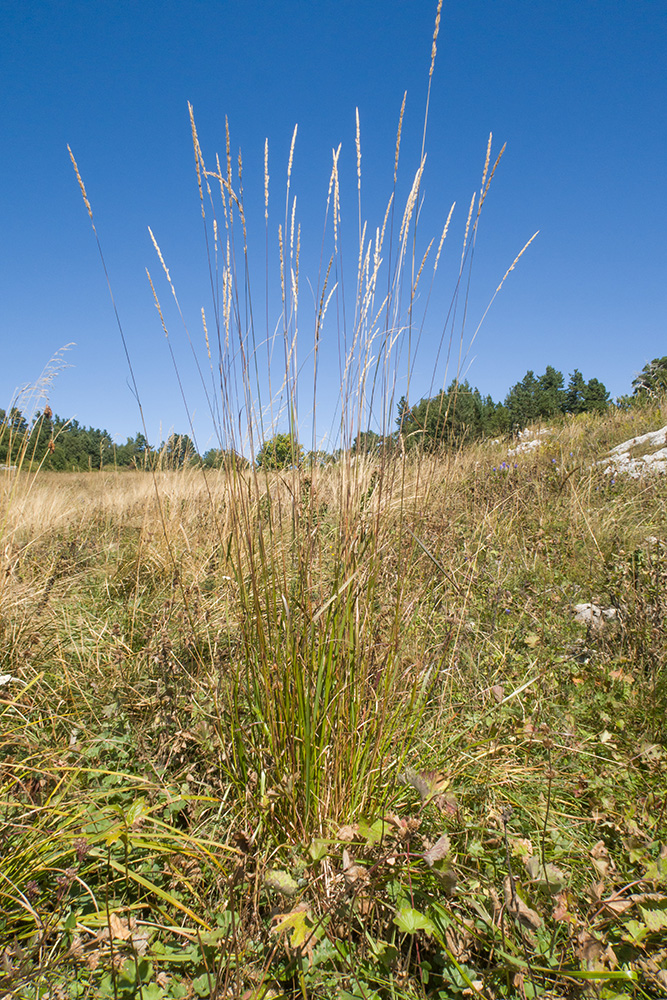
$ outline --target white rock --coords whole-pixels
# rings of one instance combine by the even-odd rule
[[[508,451],[508,456],[513,456],[522,453],[529,452],[539,447],[544,443],[543,438],[550,436],[554,432],[548,428],[526,428],[518,433],[519,444],[514,448]]]
[[[617,616],[617,612],[615,608],[602,609],[597,605],[590,603],[583,603],[572,606],[575,614],[575,621],[590,625],[594,628],[601,628],[606,620],[614,620]]]
[[[608,475],[624,474],[637,479],[648,473],[660,473],[667,472],[667,447],[642,455],[631,457],[630,452],[634,449],[645,447],[653,448],[659,445],[667,445],[667,425],[658,430],[632,438],[612,448],[607,456],[596,463]]]

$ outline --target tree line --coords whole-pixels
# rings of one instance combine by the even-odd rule
[[[613,405],[605,385],[595,377],[586,381],[577,368],[566,383],[563,373],[549,365],[541,376],[530,370],[509,391],[503,402],[496,402],[465,381],[455,381],[434,396],[410,405],[404,397],[399,401],[395,433],[384,437],[369,429],[358,434],[352,445],[352,453],[372,453],[391,448],[432,450],[443,447],[459,448],[467,442],[515,433],[534,421],[553,419],[559,415],[605,411],[610,405],[633,406],[667,392],[667,356],[648,362],[632,382],[632,394],[618,399]],[[249,467],[248,460],[232,451],[214,448],[200,455],[188,434],[173,434],[153,449],[141,432],[121,444],[115,443],[108,432],[54,416],[48,405],[29,422],[19,408],[0,409],[0,464],[63,471],[81,471],[111,467],[137,469],[199,467],[212,468]],[[278,434],[263,444],[254,459],[258,468],[275,469],[305,464],[323,465],[340,457],[323,451],[306,452],[291,434]]]
[[[424,398],[411,407],[402,398],[398,405],[397,426],[406,448],[419,447],[427,450],[444,445],[459,447],[465,442],[487,437],[501,436],[522,429],[532,422],[547,419],[568,413],[603,412],[610,404],[609,394],[604,384],[595,378],[586,381],[580,371],[575,368],[566,387],[563,373],[548,365],[544,374],[538,376],[530,369],[521,381],[512,386],[503,402],[494,402],[490,396],[484,396],[466,380],[456,381],[432,398]]]
[[[86,471],[110,467],[143,469],[158,468],[180,468],[196,464],[212,467],[222,465],[228,453],[214,449],[200,456],[188,434],[172,434],[156,447],[151,447],[143,433],[138,433],[121,444],[114,442],[108,431],[82,425],[76,420],[67,420],[54,414],[47,405],[43,410],[37,412],[30,423],[16,406],[7,411],[0,409],[0,465],[19,465],[24,468],[41,468],[57,471]],[[237,456],[239,462],[245,461]]]

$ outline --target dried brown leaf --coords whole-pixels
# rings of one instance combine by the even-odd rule
[[[109,923],[112,935],[115,940],[126,941],[131,937],[132,931],[130,924],[128,921],[120,917],[116,913],[111,913],[109,917]]]
[[[516,892],[512,893],[512,882],[509,876],[505,876],[504,887],[505,906],[508,912],[523,926],[530,930],[536,930],[540,928],[543,922],[541,917],[524,902]]]
[[[575,955],[583,962],[589,971],[596,971],[602,968],[603,964],[600,960],[605,950],[603,945],[587,928],[582,928],[576,935]]]
[[[344,849],[342,857],[343,871],[345,879],[349,884],[353,884],[359,880],[366,881],[368,877],[366,871],[363,867],[356,865],[348,853],[347,849]]]
[[[394,814],[389,814],[386,818],[387,822],[394,827],[400,839],[408,840],[421,826],[422,819],[418,817],[409,817],[405,819]]]
[[[566,892],[560,892],[555,898],[555,906],[552,915],[553,920],[557,922],[568,922],[572,919],[569,913],[567,897]]]
[[[601,910],[604,916],[614,918],[618,917],[632,907],[632,900],[613,896],[600,902]]]
[[[429,867],[433,867],[434,863],[443,860],[449,854],[451,847],[450,839],[445,832],[432,847],[423,854],[423,858]]]
[[[596,868],[601,875],[606,876],[613,866],[610,858],[608,849],[602,840],[599,840],[590,851],[590,855]]]
[[[422,804],[426,804],[429,800],[442,793],[449,787],[449,781],[441,772],[429,770],[420,772],[408,767],[405,772],[404,780],[416,790],[421,798]]]
[[[85,959],[85,963],[88,969],[92,971],[96,970],[99,964],[102,954],[101,950],[97,949],[87,953]]]

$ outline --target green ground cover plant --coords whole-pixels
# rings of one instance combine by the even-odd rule
[[[541,449],[509,458],[507,439],[432,449],[367,447],[372,414],[380,440],[393,431],[399,358],[413,358],[420,327],[418,283],[435,274],[449,223],[422,250],[417,211],[425,164],[423,151],[402,206],[398,208],[399,123],[394,179],[386,213],[369,239],[359,200],[359,251],[349,325],[339,329],[342,379],[335,459],[321,457],[315,425],[304,445],[300,235],[291,186],[293,139],[278,246],[284,364],[261,371],[262,336],[253,323],[240,157],[207,167],[192,114],[192,136],[214,288],[213,316],[203,324],[214,379],[207,397],[218,438],[215,459],[202,468],[181,460],[166,468],[60,473],[34,467],[31,426],[12,426],[11,460],[0,476],[0,997],[168,1000],[172,998],[408,998],[661,997],[666,995],[667,857],[665,778],[665,479],[610,477],[593,464],[614,444],[666,423],[665,403],[652,396],[640,406],[560,416]],[[312,330],[310,398],[317,396],[319,346],[330,317],[343,315],[339,161],[335,151]],[[481,211],[496,169],[489,141],[480,190],[470,206],[452,301],[462,312]],[[576,622],[571,607],[586,601],[616,613],[600,625]],[[455,356],[466,329],[447,328]],[[265,215],[268,234],[268,148],[265,154]],[[357,181],[361,191],[361,136],[357,126]],[[156,242],[169,294],[175,291]],[[74,162],[91,223],[93,211]]]

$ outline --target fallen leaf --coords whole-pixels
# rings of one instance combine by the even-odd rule
[[[509,876],[505,876],[504,887],[505,906],[508,912],[523,926],[530,930],[536,930],[540,928],[543,922],[540,916],[525,903],[516,892],[512,893],[512,882]]]
[[[596,868],[600,874],[604,876],[608,875],[612,865],[608,850],[604,842],[601,840],[594,845],[590,852],[591,857]]]
[[[366,882],[367,878],[367,874],[364,868],[355,864],[345,848],[342,856],[343,872],[345,879],[349,884],[353,884],[360,879]]]
[[[117,940],[124,941],[128,940],[131,936],[132,932],[129,922],[120,917],[114,913],[109,914],[109,924],[112,937]]]
[[[557,867],[550,863],[543,864],[540,858],[533,856],[526,863],[526,868],[532,880],[541,888],[546,888],[553,896],[561,891],[566,885],[566,879],[563,873]]]
[[[586,929],[581,929],[576,936],[576,943],[575,952],[577,956],[585,965],[588,971],[596,971],[602,968],[602,964],[600,959],[604,952],[604,947],[598,939]]]
[[[520,858],[524,860],[533,856],[533,845],[529,838],[511,837],[509,840],[509,844],[512,855]]]
[[[421,825],[422,820],[418,817],[410,817],[406,819],[401,818],[392,813],[387,816],[387,821],[396,828],[398,834],[401,839],[408,839],[418,830]]]
[[[457,887],[458,881],[458,877],[454,871],[450,869],[444,869],[434,868],[434,873],[443,890],[446,895],[451,895]]]
[[[458,800],[451,794],[445,794],[437,797],[435,801],[442,813],[455,816],[458,815],[460,808]]]
[[[618,917],[632,907],[632,900],[625,898],[613,896],[600,901],[601,910],[603,914],[608,917],[614,918]]]
[[[430,771],[418,772],[411,768],[407,768],[404,775],[405,782],[411,785],[419,794],[423,805],[435,796],[445,791],[449,785],[449,781],[441,772],[435,771]]]
[[[233,839],[239,851],[245,854],[249,854],[252,849],[252,841],[250,836],[243,830],[236,830],[233,835]]]
[[[556,905],[553,911],[552,916],[553,920],[557,922],[568,922],[572,919],[568,907],[567,895],[563,891],[555,896]]]
[[[68,954],[69,957],[80,959],[83,955],[83,942],[80,935],[75,935],[72,941]]]
[[[590,899],[595,903],[599,903],[603,897],[605,889],[605,885],[604,881],[600,881],[589,886],[586,891]]]
[[[92,971],[96,970],[99,964],[102,952],[98,949],[96,949],[88,953],[85,957],[85,963],[88,969]]]
[[[667,896],[658,892],[647,892],[645,893],[638,893],[629,895],[632,902],[640,905],[651,904],[657,904],[663,906],[667,905]]]
[[[269,888],[280,893],[285,896],[290,897],[296,895],[299,889],[298,882],[288,873],[281,870],[268,870],[264,876],[264,884]]]
[[[433,867],[434,863],[442,860],[449,854],[451,847],[451,843],[447,834],[443,834],[433,846],[423,854],[423,858],[429,867]]]
[[[624,683],[630,684],[634,683],[635,678],[631,675],[625,673],[620,669],[609,672],[610,679],[620,681]]]

